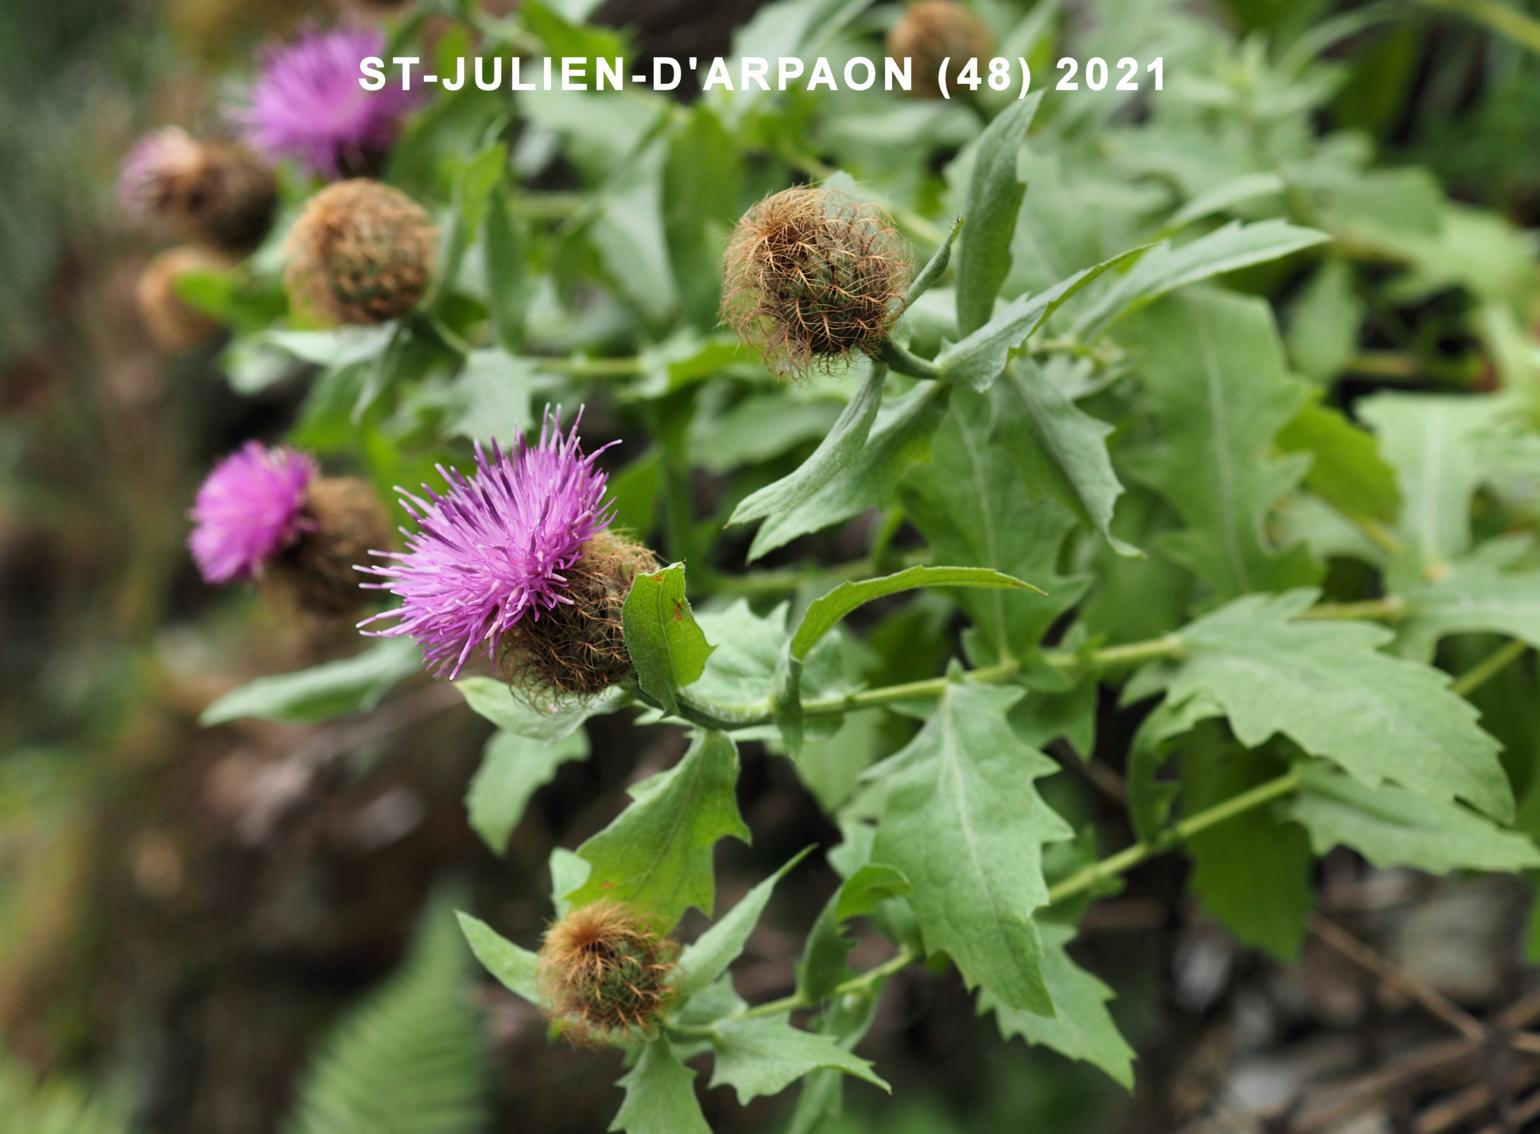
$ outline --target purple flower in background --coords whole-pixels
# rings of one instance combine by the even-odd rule
[[[362,171],[394,143],[401,119],[416,102],[414,95],[392,84],[373,92],[360,87],[360,62],[367,57],[384,55],[385,35],[380,29],[340,29],[327,32],[310,31],[292,43],[272,50],[265,59],[248,107],[239,114],[250,146],[275,158],[294,158],[315,174],[331,179]]]
[[[318,472],[313,458],[285,447],[269,448],[253,440],[221,461],[204,480],[188,517],[195,523],[187,544],[206,582],[219,583],[251,578],[310,526],[304,511],[307,489]]]
[[[420,530],[407,536],[407,552],[371,552],[388,564],[358,568],[386,581],[362,585],[388,591],[401,599],[401,606],[366,620],[361,627],[383,618],[397,619],[394,625],[370,633],[380,636],[410,636],[422,644],[428,666],[441,676],[456,677],[473,650],[483,642],[492,657],[503,635],[526,616],[537,621],[543,612],[568,602],[564,572],[579,560],[584,544],[612,523],[612,506],[603,505],[607,475],[593,464],[605,447],[585,455],[577,435],[582,410],[568,433],[561,432],[558,410],[547,409],[537,445],[519,435],[506,453],[493,443],[490,454],[478,445],[473,477],[437,466],[449,489],[443,496],[424,486],[426,501],[397,488]]]
[[[133,215],[148,216],[161,207],[168,180],[179,176],[196,167],[202,161],[201,145],[180,127],[168,126],[144,134],[130,149],[120,163],[117,191],[120,205]]]

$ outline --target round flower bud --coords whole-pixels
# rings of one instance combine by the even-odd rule
[[[271,227],[277,199],[277,184],[271,171],[244,147],[229,142],[197,140],[178,127],[167,127],[145,136],[130,151],[122,163],[118,186],[119,199],[126,210],[138,217],[164,221],[186,236],[235,252],[246,252],[261,242]]]
[[[956,85],[956,76],[971,59],[981,65],[994,54],[994,41],[989,29],[978,16],[956,0],[921,0],[907,9],[888,35],[886,49],[889,58],[910,60],[912,76],[912,92],[919,97],[942,98],[939,76],[943,61],[949,60],[948,71],[953,90],[966,90]]]
[[[393,540],[387,514],[371,484],[356,478],[321,478],[311,481],[305,494],[303,509],[306,525],[302,535],[272,559],[261,582],[278,606],[325,624],[357,617],[363,599],[354,565],[366,557],[370,549],[388,547]]]
[[[428,291],[434,269],[436,232],[428,212],[396,188],[371,180],[358,179],[327,186],[309,201],[288,238],[289,261],[284,281],[295,307],[331,323],[366,325],[388,322],[411,311]]]
[[[564,696],[591,696],[628,678],[633,668],[624,641],[622,609],[636,575],[657,570],[660,565],[652,550],[610,532],[601,532],[584,544],[576,562],[565,572],[567,601],[543,613],[539,618],[522,620],[503,640],[499,671],[510,686],[536,704]]]
[[[538,956],[536,979],[543,1014],[577,1044],[621,1044],[654,1032],[673,995],[671,980],[679,950],[675,942],[657,933],[648,922],[623,903],[601,900],[574,910],[549,927]]]
[[[216,321],[187,303],[177,292],[177,282],[188,273],[227,271],[232,265],[228,257],[198,246],[182,246],[165,251],[152,258],[140,272],[135,288],[135,300],[140,317],[155,344],[166,352],[180,352],[202,345],[218,335],[220,328]]]
[[[801,187],[778,192],[753,206],[736,225],[725,256],[723,317],[745,343],[757,349],[773,372],[794,376],[847,357],[853,352],[876,353],[896,315],[911,273],[909,258],[884,211],[838,189]]]
[[[428,666],[440,675],[455,678],[474,651],[503,666],[515,688],[559,694],[590,694],[625,677],[630,670],[619,628],[619,610],[635,572],[655,566],[650,552],[607,534],[613,506],[605,502],[606,474],[594,465],[600,451],[584,454],[574,425],[564,434],[557,412],[548,411],[537,443],[519,435],[509,450],[477,448],[474,474],[439,468],[449,488],[441,495],[424,485],[422,498],[398,489],[418,529],[407,537],[405,551],[376,553],[385,563],[358,568],[379,580],[364,585],[396,595],[401,606],[364,621],[363,628],[391,619],[394,623],[365,633],[412,637],[422,645]]]

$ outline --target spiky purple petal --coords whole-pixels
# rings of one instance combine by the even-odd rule
[[[360,87],[360,62],[367,57],[385,55],[385,35],[380,29],[341,29],[325,32],[309,31],[293,42],[268,52],[248,105],[239,114],[249,145],[273,158],[294,158],[316,175],[331,179],[357,172],[371,157],[386,152],[395,141],[403,116],[416,104],[416,96],[391,83],[374,92]]]
[[[504,634],[526,617],[538,620],[542,613],[568,602],[564,572],[578,561],[584,544],[612,523],[612,506],[604,503],[607,475],[593,463],[606,446],[585,455],[578,437],[581,409],[569,432],[562,433],[558,409],[546,412],[537,445],[530,446],[521,434],[506,453],[493,442],[490,453],[477,444],[475,474],[437,467],[449,489],[442,495],[423,485],[424,499],[397,488],[419,530],[406,533],[406,552],[372,551],[384,564],[357,568],[384,581],[362,585],[391,592],[402,605],[365,621],[363,627],[382,619],[394,619],[394,625],[366,632],[381,636],[410,636],[422,645],[426,662],[435,673],[456,678],[474,649],[483,644],[492,658]]]
[[[318,472],[313,458],[286,447],[269,448],[253,440],[222,460],[208,475],[198,492],[188,517],[195,523],[187,543],[205,581],[217,584],[254,577],[273,558],[311,526],[304,510],[307,489]]]

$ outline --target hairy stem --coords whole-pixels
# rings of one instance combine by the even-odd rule
[[[876,356],[878,360],[884,363],[895,372],[926,380],[935,380],[941,377],[939,369],[932,363],[915,355],[889,338],[884,338]]]

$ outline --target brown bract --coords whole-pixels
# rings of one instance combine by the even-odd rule
[[[573,601],[540,613],[539,618],[525,617],[503,638],[499,669],[514,691],[533,704],[548,704],[553,700],[594,695],[630,676],[632,668],[624,637],[621,612],[636,575],[657,570],[660,564],[651,550],[608,531],[588,540],[577,563],[565,572],[567,597]]]
[[[262,586],[280,608],[322,627],[353,622],[362,607],[363,594],[355,565],[369,561],[370,550],[388,550],[394,543],[387,513],[372,486],[362,479],[321,477],[311,482],[306,495],[305,512],[310,528],[270,563],[262,577]]]
[[[571,911],[548,930],[538,956],[536,976],[542,1012],[576,1044],[620,1043],[655,1029],[672,996],[672,976],[679,950],[675,942],[659,934],[648,921],[622,903],[602,900]]]
[[[184,236],[233,252],[247,252],[261,242],[271,227],[277,200],[277,183],[271,170],[245,147],[225,141],[200,141],[186,137],[183,146],[166,147],[164,159],[145,180],[140,195],[140,207],[148,214],[161,218]]]
[[[355,179],[330,185],[312,198],[296,222],[286,244],[290,258],[284,282],[295,305],[311,315],[333,323],[364,325],[383,323],[409,313],[428,291],[434,271],[436,235],[430,215],[409,196],[390,186],[368,179]]]
[[[993,35],[977,15],[956,0],[922,0],[908,8],[890,31],[886,47],[889,58],[911,60],[912,93],[920,97],[942,98],[939,75],[943,61],[949,60],[949,76],[954,78],[969,60],[987,61],[994,53]],[[954,83],[953,91],[967,91]]]
[[[194,348],[214,338],[219,332],[219,324],[207,315],[188,304],[177,292],[177,282],[189,273],[226,271],[233,265],[229,258],[212,250],[196,246],[182,246],[165,251],[152,258],[141,271],[135,285],[135,300],[141,320],[157,346],[168,352],[178,352]]]
[[[796,377],[857,352],[876,353],[896,316],[911,273],[911,261],[884,211],[839,189],[799,187],[768,196],[745,213],[734,230],[725,256],[723,317],[745,343],[757,349],[774,372]]]

